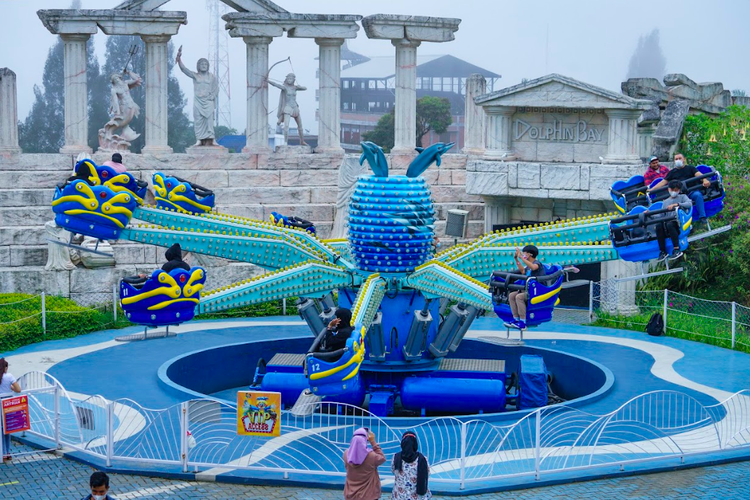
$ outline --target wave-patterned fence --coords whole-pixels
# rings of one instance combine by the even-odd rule
[[[131,400],[108,401],[98,396],[76,400],[51,375],[35,372],[20,377],[22,388],[29,395],[32,435],[106,460],[108,466],[115,460],[140,465],[153,471],[155,465],[182,466],[182,470],[227,472],[238,469],[332,476],[345,476],[343,454],[355,429],[365,426],[373,431],[387,458],[399,450],[401,435],[408,430],[417,433],[421,450],[431,463],[431,482],[463,486],[480,481],[506,479],[531,482],[551,473],[635,464],[659,459],[677,465],[686,457],[750,447],[750,391],[742,391],[715,405],[707,406],[689,395],[674,391],[656,391],[637,396],[607,415],[594,415],[566,406],[545,407],[530,413],[510,425],[501,425],[488,419],[461,420],[447,416],[412,425],[405,419],[383,420],[357,407],[334,403],[314,403],[310,411],[281,412],[281,436],[276,438],[248,437],[237,435],[237,407],[210,399],[193,400],[159,410],[148,409]],[[380,469],[386,482],[390,475],[390,459]]]

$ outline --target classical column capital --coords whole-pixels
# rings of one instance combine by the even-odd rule
[[[87,42],[91,35],[86,33],[75,33],[73,34],[59,34],[60,38],[65,42]]]
[[[638,118],[643,112],[643,110],[631,109],[608,109],[604,111],[610,119],[630,119],[634,120]]]
[[[516,112],[516,107],[493,105],[483,106],[485,111],[488,115],[499,116],[509,116]]]
[[[317,38],[317,36],[314,40],[317,45],[322,46],[330,46],[334,47],[338,46],[342,46],[345,40],[346,39],[340,38]]]
[[[243,41],[248,45],[269,45],[273,41],[273,37],[267,36],[243,36]]]
[[[141,39],[146,43],[166,43],[170,41],[171,35],[160,34],[158,35],[140,35]]]
[[[406,38],[399,39],[392,39],[391,41],[392,45],[396,47],[397,49],[402,48],[415,48],[415,49],[421,45],[421,41],[414,40],[410,40]]]

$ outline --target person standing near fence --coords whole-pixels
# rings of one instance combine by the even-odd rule
[[[20,393],[21,389],[20,385],[12,374],[8,372],[9,364],[5,358],[0,358],[0,399],[13,395],[13,393]],[[2,428],[2,430],[3,448],[3,461],[11,460],[12,458],[10,451],[10,434],[6,434]],[[2,417],[0,414],[0,424],[2,424]]]
[[[386,459],[380,447],[376,442],[374,433],[365,428],[360,428],[355,431],[350,443],[350,447],[344,452],[343,457],[347,473],[344,492],[344,500],[379,500],[381,495],[381,485],[378,472],[378,468]],[[368,440],[372,448],[367,447]]]
[[[394,454],[391,468],[395,477],[394,486],[392,492],[392,500],[430,500],[432,496],[428,486],[429,470],[429,465],[426,458],[418,450],[418,443],[416,435],[412,432],[407,432],[402,436],[401,445],[401,452]]]

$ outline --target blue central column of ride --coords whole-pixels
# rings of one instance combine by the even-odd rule
[[[433,257],[435,213],[429,187],[420,174],[435,161],[440,162],[440,157],[450,146],[442,145],[433,147],[434,151],[424,151],[410,166],[407,175],[389,176],[385,158],[379,147],[364,142],[361,161],[367,160],[374,174],[358,178],[349,206],[349,239],[352,255],[359,270],[365,274],[377,272],[390,283],[399,280]],[[371,397],[371,406],[377,393],[394,395],[401,392],[403,379],[414,372],[435,370],[437,361],[427,348],[437,335],[440,320],[438,300],[427,301],[418,290],[403,290],[390,287],[381,304],[382,314],[378,328],[382,335],[377,335],[371,330],[367,336],[367,356],[361,367],[363,383]],[[350,306],[355,294],[350,290],[340,290],[339,307]]]
[[[404,176],[381,177],[372,175],[361,176],[357,182],[350,204],[349,215],[349,237],[352,254],[359,270],[367,272],[378,272],[384,277],[401,278],[432,257],[434,250],[434,210],[429,189],[423,177],[412,178]],[[438,321],[433,321],[426,325],[427,335],[421,338],[418,345],[407,345],[407,338],[414,319],[414,311],[425,311],[425,317],[438,318],[439,303],[435,300],[428,304],[418,291],[392,291],[386,294],[382,302],[382,326],[385,342],[385,361],[373,362],[372,348],[368,350],[368,359],[363,369],[389,370],[397,366],[402,370],[407,366],[415,369],[424,355],[426,360],[433,360],[426,349],[437,331]],[[347,301],[346,294],[340,294],[340,306]]]

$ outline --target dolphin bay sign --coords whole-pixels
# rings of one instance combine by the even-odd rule
[[[513,123],[513,141],[527,139],[538,141],[567,142],[592,142],[601,143],[606,141],[605,128],[598,128],[585,120],[581,119],[574,123],[567,123],[562,120],[555,119],[551,122],[537,123],[529,123],[521,119],[515,119]]]

